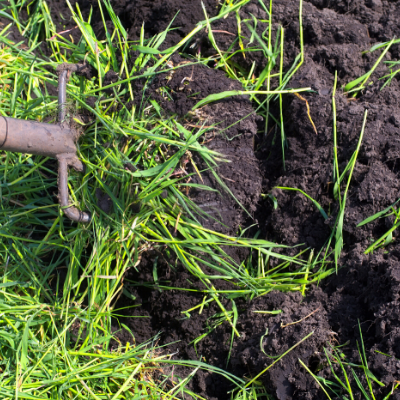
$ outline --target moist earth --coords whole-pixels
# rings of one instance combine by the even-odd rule
[[[192,199],[213,217],[201,221],[208,227],[234,236],[240,227],[255,224],[261,238],[289,245],[302,245],[319,251],[329,237],[338,207],[333,198],[332,169],[333,162],[332,91],[337,70],[337,121],[339,170],[343,171],[356,148],[362,125],[364,111],[368,110],[366,129],[347,198],[344,226],[344,246],[338,272],[311,289],[308,294],[273,292],[247,302],[240,298],[235,302],[239,312],[237,328],[241,335],[234,340],[230,352],[231,329],[228,323],[221,324],[194,347],[192,341],[207,330],[207,320],[220,310],[213,304],[187,318],[183,312],[199,304],[204,296],[200,293],[178,290],[161,290],[143,283],[152,282],[153,263],[158,262],[160,280],[172,287],[203,290],[203,286],[178,265],[174,269],[164,253],[149,252],[136,271],[130,271],[126,278],[127,288],[136,298],[135,302],[121,298],[119,306],[141,305],[127,311],[123,321],[132,331],[138,343],[160,333],[159,344],[175,343],[168,348],[180,359],[202,360],[240,376],[254,377],[273,362],[273,358],[285,352],[309,334],[314,333],[263,374],[259,379],[276,399],[321,399],[326,398],[310,375],[299,363],[299,358],[315,373],[331,379],[323,349],[329,344],[346,344],[341,350],[354,362],[360,364],[357,351],[360,325],[371,372],[388,387],[375,390],[376,399],[382,399],[390,392],[393,382],[400,379],[400,269],[400,247],[394,230],[394,242],[384,249],[364,256],[365,249],[392,226],[393,219],[379,219],[361,227],[356,226],[359,222],[395,202],[399,196],[399,164],[400,92],[397,77],[381,91],[384,81],[376,80],[388,72],[382,62],[374,73],[369,86],[357,97],[345,96],[340,87],[370,71],[380,52],[362,53],[376,43],[390,40],[400,35],[400,2],[384,0],[303,0],[304,63],[290,83],[291,87],[312,87],[312,92],[305,95],[317,133],[310,122],[305,101],[290,94],[283,99],[286,140],[284,167],[279,133],[271,120],[267,133],[248,98],[230,98],[205,107],[199,116],[190,111],[196,102],[210,94],[241,88],[220,71],[198,66],[180,68],[168,83],[173,101],[163,101],[162,106],[170,115],[187,116],[193,126],[214,126],[206,139],[208,147],[224,154],[232,162],[220,164],[218,171],[233,194],[248,209],[249,215],[226,193],[191,191]],[[177,13],[164,46],[174,45],[205,16],[200,1],[114,0],[112,4],[132,39],[138,38],[143,21],[147,35],[153,35],[165,29]],[[284,67],[288,70],[299,50],[298,0],[274,0],[273,5],[274,23],[285,27]],[[199,371],[191,383],[193,391],[208,399],[227,399],[231,385],[218,374]],[[212,25],[216,42],[221,50],[241,50],[236,39],[237,18],[233,15]],[[256,72],[261,72],[267,62],[263,50],[243,54],[238,51],[232,61],[245,72],[255,63]],[[75,26],[64,2],[49,1],[52,14],[61,31]],[[258,0],[253,0],[240,10],[240,18],[267,19],[267,13]],[[95,30],[101,37],[103,27],[94,1],[78,2],[85,16],[93,5],[93,22]],[[300,188],[319,203],[330,216],[327,221],[310,201],[300,193],[273,188],[278,187]],[[204,32],[196,37],[196,51],[209,56],[213,51]],[[218,13],[218,1],[203,1],[208,17]],[[386,54],[384,61],[400,59],[400,47],[396,43]],[[203,171],[204,185],[218,188],[214,175],[209,171]],[[260,193],[275,195],[278,205],[276,209],[271,201],[261,199]],[[104,208],[109,207],[108,200],[100,191],[97,198]],[[222,290],[231,288],[231,284],[218,280],[214,286]],[[202,170],[207,168],[203,160],[194,154],[194,160]],[[157,101],[157,81],[148,91]],[[260,21],[256,29],[260,36],[267,25]],[[265,314],[254,311],[282,310],[280,314]],[[251,37],[249,27],[242,24],[244,36]],[[123,331],[119,338],[132,341]],[[178,64],[184,60],[177,57],[172,62]],[[255,46],[245,40],[243,46]],[[227,299],[225,305],[228,309],[231,305]],[[193,180],[200,184],[194,173]]]

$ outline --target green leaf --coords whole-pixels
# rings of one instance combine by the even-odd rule
[[[264,40],[262,40],[254,28],[247,22],[245,22],[245,24],[252,34],[257,40],[260,44],[263,50],[266,54],[272,61],[273,64],[275,64],[275,59],[272,53],[268,47],[265,43]],[[252,14],[253,19],[256,20],[254,16]]]
[[[155,167],[153,167],[143,171],[138,171],[131,173],[132,176],[145,178],[155,176],[157,175],[169,166],[170,168],[174,164],[169,161],[166,162]]]
[[[48,400],[48,397],[45,398],[36,396],[23,392],[21,392],[17,390],[17,394],[18,398],[32,400]]]
[[[171,48],[164,50],[160,50],[145,46],[136,45],[132,45],[131,47],[133,51],[134,50],[141,52],[139,53],[156,55],[161,54],[172,54],[173,49]]]
[[[119,28],[118,29],[121,33],[124,39],[127,40],[127,33],[121,22],[119,18],[115,13],[109,0],[103,0],[109,14],[115,27]]]
[[[29,324],[31,321],[33,317],[31,317],[27,322],[25,326],[21,342],[21,359],[20,357],[21,366],[22,370],[26,370],[28,363],[28,349],[29,329]]]
[[[14,339],[14,336],[8,332],[3,330],[0,330],[0,337],[7,341],[10,344],[11,348],[15,350],[15,343],[13,337]]]
[[[253,313],[266,314],[277,315],[282,313],[282,310],[273,310],[269,311],[259,310],[261,311],[256,310],[252,312],[255,312]]]
[[[364,371],[366,375],[370,378],[376,383],[380,386],[383,387],[385,387],[385,384],[378,380],[374,375],[369,369],[365,368]]]
[[[232,96],[244,94],[243,91],[235,90],[233,91],[227,91],[215,94],[212,94],[200,101],[192,108],[192,112],[193,111],[198,108],[199,108],[208,103],[216,101]]]
[[[377,50],[386,46],[391,42],[389,41],[390,42],[386,42],[378,43],[374,45],[367,51],[365,52],[369,52],[371,53]],[[393,41],[393,44],[400,43],[400,39],[397,39]]]
[[[379,218],[390,211],[400,200],[400,197],[397,201],[385,209],[367,218],[358,224],[357,227],[360,227]]]
[[[297,188],[285,187],[280,187],[278,186],[274,188],[276,189],[294,191],[296,191],[302,194],[312,202],[319,211],[326,221],[328,218],[328,216],[320,204],[314,199],[309,195],[302,190]]]
[[[377,67],[389,49],[393,43],[395,39],[393,38],[388,44],[384,51],[381,54],[371,69],[365,74],[361,77],[349,83],[345,86],[344,91],[347,92],[349,91],[359,84],[361,84],[361,86],[357,89],[362,89],[364,85],[365,85],[369,78]]]
[[[363,82],[363,80],[367,78],[370,74],[370,72],[368,72],[360,77],[348,83],[344,88],[344,92],[348,92],[349,91]]]
[[[11,20],[16,23],[16,24],[21,26],[21,24],[9,14],[1,10],[0,12],[0,16],[2,16],[6,18]]]
[[[123,294],[131,300],[134,301],[136,300],[136,297],[125,288],[123,288]]]

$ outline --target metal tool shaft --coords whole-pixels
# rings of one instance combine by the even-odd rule
[[[56,158],[58,154],[65,153],[76,153],[75,137],[76,135],[71,129],[58,125],[42,123],[37,122],[6,117],[0,117],[0,149],[13,152],[19,152]]]
[[[59,106],[58,115],[58,121],[61,125],[65,120],[66,114],[66,87],[68,75],[68,70],[62,70],[59,76],[58,91],[58,108]]]

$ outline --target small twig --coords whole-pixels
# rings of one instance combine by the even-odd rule
[[[318,311],[321,307],[318,307],[318,308],[303,318],[297,321],[291,323],[285,324],[285,325],[281,323],[281,328],[285,328],[285,327],[299,323],[303,321]]]
[[[215,133],[216,132],[212,131],[212,137],[210,139],[204,140],[202,144],[203,144],[203,145],[208,143],[212,141],[215,137]],[[205,135],[206,137],[207,139],[207,135]]]
[[[236,181],[226,177],[221,174],[219,175],[226,180],[230,181],[231,182],[236,183]]]
[[[310,108],[307,100],[297,93],[294,93],[295,95],[303,101],[305,101],[307,109],[307,113],[310,121],[313,127],[316,134],[318,135],[318,133],[315,125],[312,119],[310,112]]]
[[[267,133],[266,136],[268,136],[276,126],[276,125],[275,123]]]
[[[212,33],[224,33],[229,35],[236,36],[236,35],[230,32],[222,30],[212,30]]]
[[[4,198],[4,200],[5,200],[13,204],[17,205],[21,207],[25,207],[25,205],[15,200],[11,199]]]
[[[56,38],[57,36],[58,35],[59,35],[70,32],[75,29],[79,27],[78,26],[74,26],[76,27],[63,31],[59,32],[54,35],[50,38],[46,40],[52,40]]]
[[[214,126],[206,126],[200,125],[190,124],[186,124],[186,126],[197,128],[214,128]]]
[[[174,176],[181,175],[181,174],[185,175],[189,175],[188,174],[185,170],[181,169],[178,169],[170,175],[171,177]]]

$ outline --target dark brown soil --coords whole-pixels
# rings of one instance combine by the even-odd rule
[[[249,100],[241,97],[233,97],[205,107],[193,117],[194,124],[210,126],[215,125],[216,129],[212,131],[206,139],[208,148],[223,154],[232,162],[221,164],[217,171],[218,175],[224,179],[235,198],[248,210],[253,213],[256,211],[256,205],[261,193],[261,186],[262,178],[254,152],[254,138],[257,133],[257,121],[263,119],[256,115]],[[242,90],[240,83],[227,78],[223,72],[207,68],[203,66],[188,66],[177,70],[167,85],[172,91],[173,101],[166,104],[165,108],[172,113],[181,116],[185,116],[199,100],[211,94],[229,90]],[[207,228],[216,230],[233,235],[239,227],[246,223],[246,214],[231,195],[221,196],[219,192],[215,192],[199,190],[191,193],[197,203],[211,218],[202,221]],[[207,170],[201,173],[203,182],[196,176],[193,180],[198,183],[202,183],[214,189],[221,190],[220,186],[212,173],[202,159],[195,155],[195,161],[201,170]],[[186,78],[187,85],[181,85]]]
[[[400,362],[380,354],[376,350],[400,359],[400,245],[396,242],[368,257],[362,252],[378,237],[388,230],[388,220],[381,219],[360,228],[355,227],[363,219],[387,207],[399,197],[400,149],[400,89],[398,80],[394,79],[390,86],[380,91],[381,80],[370,86],[353,102],[338,89],[337,96],[338,134],[340,171],[344,169],[357,145],[365,108],[369,111],[365,134],[349,191],[344,224],[344,248],[338,273],[311,290],[307,296],[274,292],[248,302],[236,298],[239,317],[237,328],[241,335],[236,340],[227,366],[231,329],[226,322],[197,344],[197,354],[191,341],[206,331],[207,320],[220,310],[214,305],[205,308],[201,314],[194,311],[188,319],[182,312],[200,303],[204,295],[187,291],[150,289],[142,283],[153,281],[152,273],[153,263],[159,263],[159,280],[177,288],[204,288],[185,270],[170,267],[167,253],[149,253],[135,272],[126,277],[127,287],[136,297],[135,304],[142,305],[131,310],[123,321],[133,332],[138,343],[161,331],[161,344],[179,341],[169,348],[179,350],[178,358],[205,361],[240,376],[253,377],[273,361],[269,357],[282,354],[313,330],[314,334],[261,377],[262,382],[278,400],[326,398],[312,378],[298,363],[299,358],[313,371],[328,377],[329,371],[324,361],[323,348],[329,342],[347,344],[342,350],[357,364],[358,320],[361,326],[370,368],[388,388],[376,390],[376,399],[382,399],[390,390],[393,382],[400,379]],[[202,221],[207,227],[235,235],[239,228],[256,223],[262,238],[290,245],[301,244],[319,251],[329,236],[331,220],[326,221],[310,201],[296,192],[272,191],[278,202],[276,211],[269,200],[260,201],[260,193],[269,193],[276,186],[299,188],[318,201],[334,219],[338,208],[332,196],[332,168],[333,146],[331,93],[336,69],[338,73],[338,88],[369,71],[379,54],[361,54],[373,44],[400,36],[400,2],[385,0],[304,0],[304,20],[305,62],[291,83],[291,87],[312,87],[314,92],[306,95],[318,134],[312,129],[304,102],[293,96],[285,97],[286,169],[283,169],[281,144],[272,131],[264,142],[261,122],[253,112],[253,105],[246,98],[232,98],[212,104],[203,109],[203,115],[192,116],[193,124],[218,124],[207,146],[224,154],[233,162],[219,166],[218,172],[235,196],[246,208],[252,217],[245,213],[230,196],[209,192],[192,192],[191,197],[214,218]],[[152,35],[166,28],[176,12],[180,11],[172,26],[178,28],[169,35],[165,46],[175,44],[204,17],[199,0],[138,0],[129,2],[114,0],[112,4],[132,39],[136,37],[143,21],[148,34]],[[168,113],[184,116],[198,100],[210,94],[240,88],[221,71],[192,66],[179,69],[168,84],[174,101],[161,104]],[[298,51],[298,0],[274,0],[274,20],[285,27],[285,66],[289,67]],[[200,371],[193,380],[193,390],[207,399],[227,399],[231,386],[221,376]],[[49,4],[62,29],[73,28],[65,3],[53,0]],[[254,51],[245,60],[239,53],[233,60],[246,71],[254,60],[258,71],[262,70],[266,62],[262,51]],[[267,18],[258,0],[251,0],[241,11],[241,17]],[[217,31],[237,32],[235,16],[230,16],[212,26]],[[94,6],[93,23],[96,31],[103,29],[95,1],[79,2],[84,13]],[[216,34],[216,40],[221,49],[228,49],[236,38],[228,34]],[[199,37],[197,50],[207,55],[211,50],[204,32]],[[400,45],[394,45],[386,56],[385,60],[400,59]],[[216,0],[204,1],[209,16],[216,15],[218,4]],[[205,184],[217,188],[217,184],[211,172],[203,172]],[[279,315],[258,314],[255,310],[283,310]],[[373,76],[382,76],[386,70],[381,64]],[[219,289],[230,288],[227,282],[215,282]],[[100,192],[99,202],[111,207]],[[195,158],[201,169],[207,168],[201,159]],[[158,81],[148,93],[155,96]],[[257,27],[261,34],[267,25],[261,23]],[[120,306],[132,305],[124,298]],[[230,300],[226,299],[226,308],[232,307]],[[247,115],[241,123],[231,125]],[[244,36],[248,33],[247,27],[243,26]],[[175,57],[174,64],[183,61]],[[236,252],[237,259],[244,255]]]

